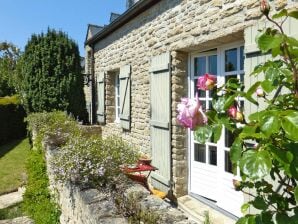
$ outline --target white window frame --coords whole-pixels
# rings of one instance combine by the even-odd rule
[[[120,108],[121,108],[120,103],[120,80],[119,73],[116,73],[115,76],[115,123],[120,123],[120,111],[121,113]]]

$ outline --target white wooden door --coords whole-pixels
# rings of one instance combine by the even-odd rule
[[[215,143],[209,142],[205,144],[201,144],[195,141],[192,132],[191,147],[191,161],[190,190],[191,192],[202,196],[215,201],[217,200],[218,167],[218,160],[217,156],[218,152],[217,147]],[[202,76],[206,73],[210,73],[217,76],[217,51],[213,52],[206,54],[197,55],[192,58],[192,64],[191,91],[191,97],[194,97],[197,93],[204,110],[211,108],[212,91],[205,91],[197,90],[196,84],[198,77]]]
[[[191,132],[190,149],[190,192],[212,200],[220,207],[229,212],[237,216],[241,216],[240,208],[243,202],[243,193],[235,191],[233,184],[233,179],[240,178],[232,174],[232,167],[229,155],[230,147],[233,141],[233,135],[227,130],[223,129],[221,137],[218,142],[214,142],[212,138],[205,144],[201,144],[195,141]],[[202,54],[196,54],[191,57],[190,96],[195,97],[193,96],[197,93],[202,104],[204,110],[212,109],[212,100],[215,92],[211,91],[205,91],[197,90],[196,85],[197,78],[207,73],[217,75],[217,82],[220,87],[231,78],[238,78],[243,80],[244,75],[243,66],[244,62],[243,53],[243,46],[238,44],[219,48],[217,50]],[[244,104],[242,99],[238,99],[239,105],[243,106]]]

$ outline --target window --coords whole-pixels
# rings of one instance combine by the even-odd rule
[[[119,74],[116,74],[115,77],[115,122],[120,122],[120,83]]]

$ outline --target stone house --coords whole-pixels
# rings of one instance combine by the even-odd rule
[[[238,218],[241,214],[240,208],[245,196],[241,193],[234,190],[232,180],[238,177],[233,176],[229,153],[232,137],[228,131],[224,130],[221,138],[217,143],[209,142],[204,145],[195,141],[192,133],[179,126],[176,120],[177,114],[176,108],[182,96],[194,96],[196,91],[195,84],[198,77],[208,72],[217,75],[219,83],[224,83],[231,77],[238,77],[249,85],[251,81],[248,75],[254,67],[266,57],[258,52],[254,40],[257,30],[265,25],[262,21],[258,0],[141,0],[137,1],[128,1],[129,8],[121,15],[113,20],[110,24],[104,27],[89,25],[85,42],[86,64],[85,72],[92,74],[92,81],[90,85],[85,87],[86,99],[90,109],[90,123],[101,123],[103,136],[115,134],[121,137],[138,149],[151,155],[154,165],[160,169],[151,174],[151,181],[154,186],[162,190],[170,192],[176,199],[186,195],[208,204],[212,207]],[[298,7],[297,1],[289,0],[276,0],[271,3],[273,8],[277,10],[286,7]],[[205,109],[211,108],[212,93],[207,91],[206,94],[199,92],[199,97]],[[293,20],[289,20],[286,29],[289,34],[298,36],[298,32],[292,27],[298,27],[297,23]],[[257,108],[243,101],[245,112],[255,111]]]

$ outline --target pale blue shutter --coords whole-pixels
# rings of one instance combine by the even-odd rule
[[[101,123],[105,123],[105,74],[104,72],[100,72],[97,76],[97,114],[97,122]]]
[[[120,116],[119,114],[120,119],[121,127],[126,130],[129,130],[130,128],[130,119],[131,121],[130,114],[130,98],[131,92],[130,94],[131,88],[131,83],[130,76],[131,70],[130,65],[126,65],[120,68],[119,80],[120,78]]]
[[[151,59],[150,74],[151,78],[150,81],[150,85],[151,117],[150,121],[151,131],[151,138],[152,160],[153,165],[157,167],[159,170],[152,173],[151,176],[152,185],[161,190],[165,191],[169,190],[170,185],[171,173],[171,134],[170,130],[171,124],[171,107],[170,103],[171,93],[170,79],[171,81],[170,72],[170,55],[168,52],[163,54],[156,56]]]

